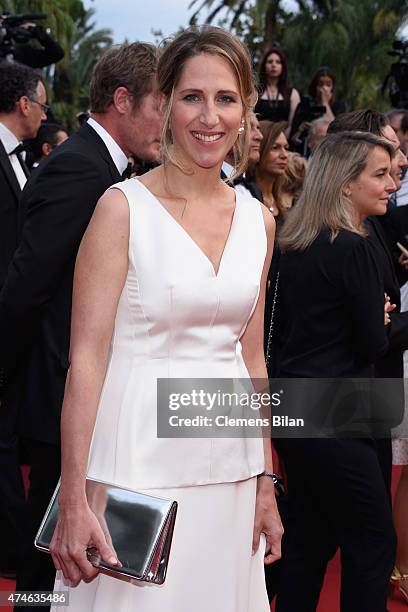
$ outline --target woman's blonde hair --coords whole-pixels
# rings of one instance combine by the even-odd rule
[[[271,149],[279,135],[285,131],[288,125],[287,122],[272,122],[267,120],[259,121],[259,128],[263,136],[263,138],[260,144],[260,154],[258,162],[250,162],[247,173],[248,179],[256,183],[256,175],[264,172],[264,168],[266,161]],[[280,213],[285,212],[282,206],[281,199],[282,187],[284,180],[284,175],[280,176],[277,176],[272,187],[272,195],[275,203]]]
[[[290,152],[288,155],[288,164],[282,182],[282,192],[289,193],[297,200],[301,194],[306,174],[307,166],[306,160],[300,155],[294,152]]]
[[[386,139],[369,133],[357,132],[343,132],[327,136],[317,148],[310,162],[300,198],[297,204],[289,213],[279,236],[279,244],[282,251],[295,250],[303,251],[314,241],[320,231],[325,227],[331,230],[331,240],[333,241],[341,230],[347,230],[364,236],[368,234],[364,227],[356,222],[352,201],[344,193],[346,184],[356,179],[365,169],[369,153],[376,147],[381,147],[393,158],[394,152],[392,144]]]
[[[237,80],[239,90],[243,106],[243,132],[239,134],[232,150],[234,159],[235,176],[242,174],[245,170],[247,165],[251,139],[250,112],[256,101],[257,95],[254,84],[251,59],[247,48],[234,36],[222,28],[207,25],[199,27],[192,27],[182,32],[166,45],[159,60],[158,71],[158,89],[165,97],[161,134],[162,161],[170,161],[182,170],[187,171],[175,158],[172,148],[171,132],[169,128],[174,90],[181,76],[186,63],[189,59],[204,53],[219,57],[227,61],[231,67]]]

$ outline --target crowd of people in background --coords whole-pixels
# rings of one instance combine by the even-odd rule
[[[399,384],[408,374],[408,248],[408,109],[352,110],[336,93],[336,78],[329,67],[318,67],[304,95],[289,83],[288,60],[280,47],[269,48],[259,63],[256,93],[250,56],[240,41],[220,28],[206,27],[182,32],[161,51],[146,43],[125,44],[108,50],[96,64],[90,86],[90,109],[78,109],[78,131],[73,135],[55,119],[40,72],[15,60],[0,62],[0,576],[17,579],[18,591],[52,591],[57,568],[56,590],[71,589],[71,611],[129,609],[176,611],[264,612],[275,595],[277,612],[316,611],[328,562],[341,549],[341,611],[386,612],[390,584],[408,604],[408,426]],[[209,450],[199,439],[190,445],[157,447],[142,436],[154,427],[145,410],[145,431],[132,418],[129,405],[154,406],[149,383],[152,368],[159,377],[168,371],[190,376],[313,379],[393,379],[396,400],[382,427],[358,435],[289,439],[271,437],[279,460],[280,479],[274,475],[270,441],[243,448],[235,441]],[[179,524],[175,533],[174,570],[163,590],[135,589],[95,570],[83,555],[89,541],[97,542],[102,558],[118,560],[83,498],[85,473],[107,481],[179,499]],[[53,542],[52,558],[34,549],[34,538],[61,474],[61,519]],[[395,499],[391,502],[391,464],[403,466]],[[132,401],[118,382],[128,369],[135,378]],[[246,509],[238,522],[214,517],[236,511],[237,504]],[[30,483],[27,500],[20,464],[30,465]],[[258,575],[265,554],[267,594]],[[223,565],[232,568],[222,588],[219,584]],[[136,443],[124,434],[127,426],[139,436]],[[244,557],[251,544],[255,516],[254,554]],[[147,479],[134,467],[140,462]],[[160,470],[148,465],[153,456]],[[203,556],[195,571],[195,555]],[[214,506],[206,525],[204,515]],[[391,440],[392,427],[400,432]]]

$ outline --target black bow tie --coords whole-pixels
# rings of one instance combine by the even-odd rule
[[[123,171],[121,176],[123,180],[131,178],[131,175],[133,171],[133,165],[129,162],[127,165],[127,166],[124,171]]]
[[[9,151],[9,155],[13,155],[14,154],[18,155],[25,151],[25,146],[23,143],[19,143],[10,153]]]
[[[20,165],[26,177],[28,178],[30,174],[30,172],[21,154],[25,149],[25,147],[23,143],[21,143],[17,146],[16,146],[14,150],[9,153],[9,156],[15,154]]]

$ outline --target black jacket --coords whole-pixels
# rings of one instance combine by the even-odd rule
[[[103,141],[91,127],[85,124],[79,131],[54,151],[33,174],[23,192],[20,205],[20,240],[0,296],[0,367],[2,371],[6,407],[16,411],[19,433],[25,437],[51,443],[58,443],[60,414],[68,365],[73,276],[75,261],[80,242],[99,198],[109,186],[122,179]]]
[[[377,263],[377,255],[369,239],[343,229],[332,243],[329,230],[323,229],[305,251],[289,251],[281,255],[279,286],[280,296],[278,326],[281,345],[278,376],[305,378],[364,378],[373,375],[373,363],[388,351],[388,340],[384,324],[384,305],[382,275]]]
[[[377,250],[378,256],[378,264],[382,272],[384,287],[384,292],[388,294],[392,303],[395,303],[397,307],[395,311],[390,314],[391,323],[387,327],[389,346],[387,353],[376,362],[375,367],[375,373],[376,377],[385,378],[403,378],[403,351],[408,349],[408,312],[400,312],[400,285],[395,266],[395,259],[390,251],[382,225],[378,218],[374,217],[369,217],[366,222],[370,230],[371,239]]]
[[[21,193],[21,189],[8,156],[1,141],[0,142],[0,290],[4,282],[9,264],[17,246],[17,230],[18,204]]]

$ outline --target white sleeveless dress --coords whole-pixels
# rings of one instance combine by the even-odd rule
[[[161,586],[132,584],[101,574],[91,583],[72,588],[65,585],[62,574],[58,572],[54,590],[69,590],[69,606],[54,611],[90,612],[269,612],[264,578],[263,556],[265,545],[263,535],[258,552],[253,557],[251,551],[256,489],[256,475],[264,469],[262,438],[192,439],[157,438],[157,378],[248,378],[239,340],[257,303],[267,243],[261,205],[253,198],[237,193],[233,219],[217,275],[210,261],[189,235],[140,181],[135,178],[114,186],[126,195],[130,211],[129,267],[126,282],[119,301],[107,372],[100,400],[88,465],[89,476],[128,488],[179,501],[179,506],[166,582]]]

